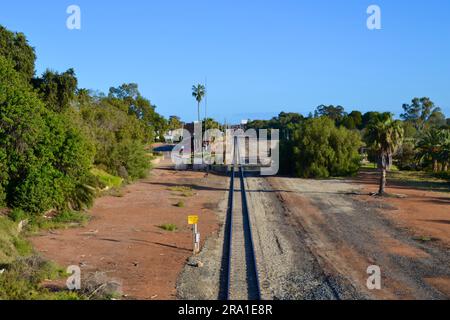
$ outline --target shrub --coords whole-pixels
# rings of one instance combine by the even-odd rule
[[[184,208],[185,207],[185,203],[182,201],[180,201],[176,203],[175,206],[179,208]]]
[[[86,192],[76,192],[81,189],[87,176],[93,160],[94,152],[93,147],[77,128],[71,125],[71,121],[63,115],[47,110],[28,84],[22,81],[7,60],[0,56],[0,170],[0,201],[14,208],[21,208],[28,212],[38,214],[53,208],[67,208],[71,203],[78,207],[92,203],[93,195]]]
[[[17,245],[18,245],[20,251],[22,244],[19,244],[20,240],[17,240],[20,236],[18,232],[17,224],[9,220],[8,218],[0,216],[0,268],[1,270],[1,265],[8,264],[12,262],[19,255]]]
[[[143,146],[139,141],[125,140],[115,146],[111,154],[111,160],[110,167],[121,177],[125,179],[133,180],[145,177],[151,166],[150,159],[148,158]]]
[[[166,231],[173,232],[178,230],[178,227],[174,224],[164,224],[160,226],[160,228]]]
[[[295,175],[307,178],[324,178],[332,176],[343,176],[355,174],[359,168],[361,157],[358,151],[362,145],[361,138],[358,132],[351,131],[343,127],[337,128],[332,120],[324,117],[307,120],[298,126],[294,132],[294,138],[292,144],[292,156],[288,158],[295,162]],[[283,150],[284,155],[290,151]]]
[[[54,264],[47,261],[38,256],[31,256],[26,258],[19,258],[7,266],[6,270],[0,277],[0,300],[74,300],[83,299],[83,297],[74,292],[63,291],[57,292],[52,292],[48,289],[42,286],[42,282],[47,279],[54,280],[66,276],[65,272]]]

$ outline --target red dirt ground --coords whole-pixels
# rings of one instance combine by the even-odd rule
[[[379,198],[368,196],[363,196],[364,200],[390,204],[397,209],[384,211],[386,216],[400,226],[409,230],[416,236],[421,238],[426,237],[433,239],[450,248],[450,194],[441,192],[429,191],[417,189],[393,182],[388,180],[387,193],[405,196],[401,198]],[[355,179],[356,183],[364,185],[364,191],[370,193],[378,191],[378,172],[364,171]]]
[[[225,178],[211,175],[206,179],[202,172],[178,172],[170,169],[168,160],[164,162],[152,171],[150,177],[125,188],[123,197],[106,196],[97,200],[91,212],[93,218],[86,227],[46,233],[32,239],[32,243],[38,252],[62,266],[80,265],[83,275],[96,271],[103,272],[110,278],[122,283],[122,291],[128,299],[176,299],[176,279],[192,253],[192,239],[191,228],[187,224],[187,215],[200,214],[199,228],[203,240],[216,232],[220,226],[214,210],[224,195]],[[194,192],[193,196],[185,197],[176,192],[168,190],[169,186],[190,185]],[[159,226],[169,223],[179,226],[177,232],[169,232],[162,230]],[[173,206],[179,201],[184,201],[186,207],[180,208]]]

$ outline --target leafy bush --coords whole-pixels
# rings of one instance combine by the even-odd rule
[[[94,152],[93,147],[77,128],[71,125],[69,120],[64,115],[56,114],[46,109],[35,93],[31,90],[29,85],[23,82],[14,70],[11,63],[4,58],[0,56],[0,167],[4,168],[0,175],[0,199],[11,207],[20,208],[31,213],[41,213],[53,208],[66,208],[72,203],[79,207],[84,204],[88,205],[92,203],[93,194],[77,192],[83,186],[83,182],[89,174],[89,170],[93,160]]]
[[[178,230],[178,227],[174,224],[164,224],[160,226],[160,228],[166,231],[173,232]]]
[[[11,263],[20,253],[28,253],[29,245],[27,250],[23,248],[27,246],[23,241],[25,240],[19,240],[20,236],[18,232],[17,224],[11,221],[5,217],[0,217],[0,266],[2,265]]]
[[[25,258],[19,258],[12,263],[6,266],[6,271],[0,277],[0,300],[79,300],[84,298],[77,293],[66,291],[52,292],[48,289],[42,286],[42,282],[47,279],[52,280],[67,276],[65,272],[54,264],[47,261],[38,256],[32,256]]]
[[[112,175],[103,170],[97,168],[93,168],[92,170],[91,168],[91,173],[93,174],[100,184],[100,188],[106,188],[104,187],[113,188],[117,188],[121,186],[123,182],[123,179],[119,177],[115,176]]]
[[[98,102],[93,102],[81,107],[82,122],[95,145],[96,153],[94,162],[97,167],[104,169],[110,174],[114,175],[126,180],[132,180],[144,177],[147,173],[150,167],[150,160],[144,149],[144,143],[147,143],[145,124],[133,115],[128,114],[128,106],[126,102],[116,98],[100,98]]]
[[[119,176],[125,179],[136,180],[134,179],[144,178],[151,166],[150,158],[147,155],[142,144],[137,141],[126,140],[117,144],[113,150],[111,156],[111,168],[113,168]]]
[[[331,176],[343,176],[355,174],[359,168],[361,157],[358,151],[362,145],[361,138],[358,132],[351,131],[343,127],[337,128],[332,120],[324,117],[307,120],[300,124],[294,132],[294,138],[292,144],[292,153],[293,157],[289,157],[295,164],[295,175],[307,178],[312,177],[319,178],[323,178]],[[283,150],[284,154],[290,151]]]
[[[184,201],[180,201],[176,203],[175,206],[179,208],[184,208],[185,206],[185,205]]]

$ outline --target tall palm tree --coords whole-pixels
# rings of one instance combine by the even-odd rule
[[[404,134],[404,130],[401,121],[393,120],[391,113],[385,113],[380,117],[372,121],[368,126],[365,137],[368,144],[378,154],[378,158],[380,171],[380,182],[378,195],[382,196],[385,195],[386,179],[387,168],[391,165],[393,155],[402,143]]]
[[[427,161],[431,161],[433,168],[433,172],[438,172],[440,167],[439,163],[441,162],[442,166],[442,169],[446,170],[448,166],[449,158],[450,132],[449,130],[432,128],[423,134],[422,138],[418,142],[416,148],[418,151],[417,158],[420,162]]]
[[[205,86],[201,84],[198,84],[196,87],[195,84],[192,88],[192,96],[196,99],[198,106],[198,120],[200,123],[200,105],[202,101],[205,96],[206,92]]]
[[[450,162],[450,129],[443,129],[443,146],[442,150],[440,154],[441,160],[443,163],[443,171],[448,171]]]

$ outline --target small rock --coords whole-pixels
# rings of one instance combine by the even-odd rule
[[[0,274],[3,274],[5,271],[5,269],[1,269],[0,272]]]
[[[200,261],[198,261],[196,265],[196,267],[201,268],[203,268],[204,267],[204,263]]]
[[[18,230],[18,233],[21,233],[23,230],[28,224],[28,220],[23,220],[19,222],[17,230]]]

